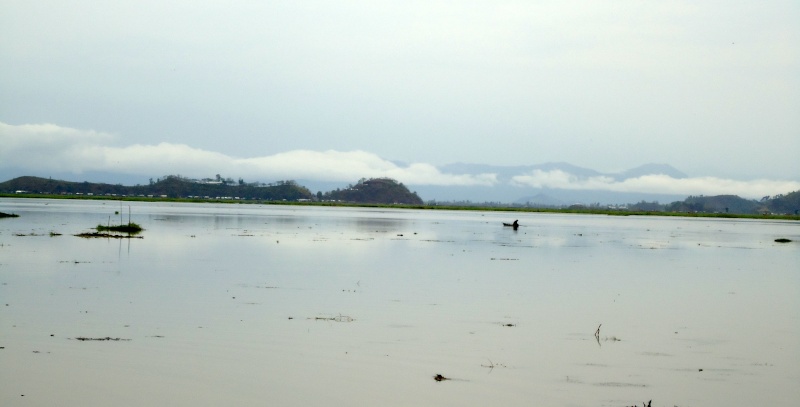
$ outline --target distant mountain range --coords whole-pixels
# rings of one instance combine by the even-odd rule
[[[408,189],[427,202],[447,203],[498,204],[514,204],[540,206],[566,206],[576,204],[620,205],[643,202],[657,202],[664,204],[685,199],[688,194],[637,192],[621,192],[602,189],[570,188],[557,183],[543,183],[541,188],[518,182],[525,177],[540,176],[562,176],[578,182],[600,179],[604,182],[617,183],[649,175],[663,175],[675,179],[689,178],[686,174],[667,164],[646,164],[620,172],[606,173],[564,162],[549,162],[540,164],[508,166],[467,163],[455,163],[438,166],[438,170],[444,174],[480,176],[486,174],[494,174],[496,181],[493,185],[481,185],[459,186],[407,184]],[[44,174],[52,178],[80,182],[108,183],[114,185],[148,185],[148,179],[140,176],[102,172],[76,174],[72,173],[62,173]],[[313,194],[353,187],[342,182],[321,181],[312,179],[295,179],[295,183],[306,188]],[[0,173],[0,180],[22,175],[5,168]],[[404,168],[407,163],[395,163]],[[207,174],[191,174],[198,177]],[[268,182],[275,180],[257,180]]]
[[[362,179],[355,185],[349,185],[343,189],[337,188],[324,193],[319,191],[314,195],[308,188],[293,181],[279,181],[268,184],[237,182],[230,179],[211,179],[195,180],[172,175],[161,178],[146,185],[125,186],[118,184],[75,182],[28,176],[19,177],[0,183],[0,193],[13,194],[40,194],[78,197],[101,196],[113,199],[117,197],[176,198],[203,200],[215,199],[228,200],[296,201],[327,201],[384,204],[402,204],[421,205],[425,203],[419,196],[397,181],[385,178]],[[636,211],[657,211],[742,214],[782,214],[797,215],[800,210],[800,190],[763,198],[759,201],[746,199],[732,195],[704,196],[692,196],[666,204],[645,201],[631,202],[621,208]],[[585,206],[581,204],[562,204],[550,196],[541,193],[527,198],[519,205],[540,207],[551,206]],[[492,204],[491,200],[472,204]],[[587,206],[595,207],[601,205],[595,202]],[[504,207],[508,203],[493,202]],[[554,195],[562,192],[554,189]],[[465,203],[456,201],[450,204]]]
[[[539,206],[560,206],[578,203],[583,204],[599,203],[604,204],[623,204],[644,201],[657,201],[663,203],[684,199],[686,195],[631,192],[619,192],[603,190],[583,190],[524,187],[513,182],[513,177],[531,174],[536,171],[547,172],[560,171],[578,179],[587,179],[595,177],[605,177],[617,182],[649,175],[665,175],[675,179],[688,178],[688,175],[667,164],[647,164],[618,173],[605,173],[563,162],[551,162],[542,164],[518,166],[501,166],[480,164],[456,163],[440,166],[439,170],[444,173],[476,175],[490,173],[497,174],[497,184],[492,186],[413,186],[419,194],[427,200],[447,201],[502,202],[522,204],[528,203]]]
[[[577,166],[564,162],[550,162],[541,164],[518,166],[502,166],[479,164],[457,163],[449,164],[438,167],[441,172],[457,174],[467,174],[496,173],[500,182],[510,182],[512,177],[533,172],[537,170],[548,172],[553,171],[562,171],[576,176],[585,178],[603,176],[609,177],[619,181],[630,178],[635,178],[647,175],[663,174],[677,179],[689,177],[686,174],[667,164],[645,164],[620,173],[603,173],[595,170]]]

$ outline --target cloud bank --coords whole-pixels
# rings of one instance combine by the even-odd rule
[[[139,175],[148,177],[176,174],[192,177],[212,176],[217,173],[232,177],[243,177],[249,181],[304,180],[350,183],[365,177],[389,177],[409,185],[430,186],[492,187],[502,184],[495,173],[468,174],[444,173],[431,164],[421,163],[399,165],[366,151],[328,151],[295,150],[264,156],[242,158],[174,143],[120,145],[120,136],[89,130],[74,129],[51,124],[35,124],[13,125],[0,122],[0,168],[28,170],[32,173],[57,172],[83,173],[92,171]],[[800,182],[794,181],[761,179],[745,181],[708,177],[673,178],[666,175],[649,175],[621,180],[606,176],[582,177],[560,170],[536,170],[514,176],[507,182],[516,187],[535,189],[589,190],[679,195],[738,195],[745,198],[755,198],[800,190]]]
[[[605,176],[587,177],[581,177],[559,170],[547,171],[535,170],[528,174],[513,176],[511,182],[517,185],[525,187],[576,190],[597,190],[621,192],[636,192],[657,194],[686,195],[738,195],[744,198],[759,198],[764,196],[800,190],[800,182],[792,181],[780,181],[763,179],[744,181],[725,179],[713,177],[694,177],[677,179],[666,175],[648,175],[620,180]]]
[[[364,177],[389,177],[410,185],[463,186],[490,186],[497,183],[496,174],[444,174],[434,166],[426,163],[417,163],[401,166],[364,151],[325,151],[295,150],[267,156],[240,158],[195,148],[184,144],[162,143],[152,145],[138,144],[118,146],[119,137],[111,134],[63,127],[51,124],[10,125],[0,122],[0,167],[24,169],[38,172],[45,171],[78,173],[96,171],[153,176],[176,174],[193,177],[210,176],[217,173],[256,180],[306,179],[320,181],[353,182]]]

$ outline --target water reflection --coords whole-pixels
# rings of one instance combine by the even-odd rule
[[[44,405],[164,405],[260,404],[266,398],[278,404],[364,404],[379,400],[388,405],[494,404],[517,405],[631,405],[652,398],[657,405],[718,405],[789,404],[798,397],[800,321],[800,255],[797,246],[774,244],[775,235],[800,241],[797,223],[525,214],[222,205],[132,204],[132,218],[146,229],[141,240],[81,239],[71,236],[106,220],[119,206],[112,203],[14,200],[0,200],[2,211],[21,213],[21,218],[0,221],[0,297],[9,305],[0,308],[0,405],[16,405],[21,394]],[[131,339],[125,342],[77,341],[78,337]],[[501,225],[512,216],[523,224],[516,232]],[[457,380],[434,382],[435,373]]]

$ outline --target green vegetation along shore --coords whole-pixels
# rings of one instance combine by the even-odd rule
[[[135,197],[75,196],[32,194],[6,194],[0,193],[0,197],[11,198],[60,199],[104,200],[154,202],[210,203],[286,205],[330,207],[349,207],[390,208],[428,210],[481,211],[525,213],[581,214],[618,216],[660,216],[683,217],[718,218],[761,219],[800,221],[800,215],[763,213],[764,214],[744,214],[709,212],[683,212],[649,211],[584,207],[580,208],[538,208],[514,206],[487,206],[473,205],[421,204],[417,205],[407,204],[379,204],[344,202],[324,202],[310,201],[306,202],[288,201],[216,199],[187,198]]]
[[[618,216],[672,216],[800,220],[800,191],[763,198],[758,201],[745,199],[732,195],[708,196],[690,196],[684,200],[665,204],[642,202],[625,205],[604,206],[599,204],[558,207],[540,207],[516,204],[424,201],[400,182],[386,178],[361,179],[357,184],[341,189],[313,194],[306,188],[293,181],[281,181],[268,184],[236,182],[217,179],[193,180],[178,176],[167,176],[145,185],[128,186],[83,182],[70,182],[27,176],[0,183],[0,197],[17,198],[86,199],[125,201],[209,202],[218,203],[301,205],[330,206],[381,207],[435,210],[467,210],[554,213],[599,214]]]

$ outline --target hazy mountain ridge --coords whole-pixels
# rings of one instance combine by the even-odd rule
[[[618,180],[622,180],[650,175],[666,175],[675,179],[681,179],[688,178],[688,175],[676,169],[668,164],[664,164],[648,163],[619,173],[607,174],[606,175],[613,177]]]
[[[769,211],[766,204],[753,200],[749,200],[733,195],[720,195],[718,196],[690,196],[684,200],[666,205],[666,210],[674,212],[698,212],[721,213],[741,213],[750,214]]]
[[[773,197],[765,197],[760,200],[749,200],[733,195],[701,196],[690,196],[684,200],[671,203],[664,207],[665,211],[676,212],[732,213],[751,214],[766,213],[792,214],[797,215],[800,210],[800,190],[786,194],[780,194]]]
[[[587,205],[622,205],[645,202],[665,204],[684,200],[691,192],[681,193],[680,188],[658,188],[659,182],[689,178],[686,174],[668,164],[650,163],[619,172],[602,172],[564,162],[551,162],[529,165],[494,165],[457,162],[436,167],[440,173],[495,180],[491,185],[432,185],[407,183],[409,188],[425,202],[440,203],[492,204],[507,205],[511,204],[548,207],[558,207],[576,204]],[[147,184],[147,178],[126,174],[118,174],[107,172],[82,173],[46,174],[56,179],[62,174],[66,180],[77,181],[91,180],[106,182],[110,185]],[[293,180],[316,196],[322,193],[350,187],[343,182],[308,179]],[[13,169],[0,170],[0,180],[5,175],[15,176]],[[641,177],[663,175],[653,180],[646,180]],[[636,186],[643,187],[650,192],[639,191]],[[785,212],[791,212],[795,209],[788,205]],[[210,196],[210,192],[194,195]],[[397,161],[396,165],[410,165]]]
[[[361,179],[355,186],[351,185],[344,189],[336,189],[326,193],[318,192],[315,196],[307,188],[292,181],[281,181],[269,184],[245,184],[241,179],[238,183],[207,183],[190,180],[176,176],[168,176],[148,185],[126,186],[115,184],[64,181],[28,176],[24,176],[0,183],[0,193],[29,193],[62,195],[164,197],[173,198],[220,199],[253,199],[273,201],[287,200],[292,201],[335,201],[359,203],[390,204],[396,203],[416,205],[424,204],[423,200],[414,192],[409,191],[403,184],[388,178]],[[764,197],[760,200],[748,200],[735,195],[693,196],[664,205],[654,202],[639,201],[623,207],[631,210],[681,212],[748,214],[797,214],[800,210],[800,190],[785,194],[781,194],[771,197]],[[537,194],[527,201],[517,203],[518,206],[561,207],[568,205],[545,194]],[[597,207],[599,202],[591,205]]]
[[[647,164],[617,173],[605,173],[564,162],[547,162],[539,164],[507,166],[457,162],[436,167],[441,173],[463,175],[495,174],[497,182],[493,185],[453,186],[408,184],[424,201],[466,201],[480,203],[487,202],[524,204],[528,203],[546,206],[559,206],[577,203],[584,204],[598,203],[607,204],[622,204],[643,201],[658,201],[664,203],[684,199],[687,195],[628,192],[618,192],[603,190],[572,190],[553,188],[534,188],[513,182],[514,177],[529,175],[535,171],[547,173],[559,171],[581,179],[589,179],[595,177],[605,177],[616,181],[648,175],[663,174],[675,178],[685,178],[687,175],[667,164]],[[75,182],[104,182],[109,184],[126,185],[147,184],[148,178],[141,176],[101,172],[89,173],[61,173],[43,174],[52,178]],[[343,182],[312,180],[314,179],[296,179],[297,184],[305,186],[312,192],[324,192],[346,187]],[[8,170],[0,172],[0,179],[8,179],[20,175]],[[396,165],[407,166],[407,163],[395,162]]]
[[[769,203],[770,210],[776,213],[792,213],[796,215],[800,212],[800,191],[796,191],[785,194],[780,194],[771,198],[765,197],[761,202],[765,201]]]
[[[513,177],[530,173],[535,170],[546,171],[553,171],[558,170],[578,176],[585,177],[599,176],[604,174],[597,171],[590,169],[573,165],[565,162],[549,162],[541,164],[527,165],[504,166],[484,164],[462,163],[454,163],[443,165],[436,168],[445,173],[478,175],[479,174],[492,173],[496,174],[499,182],[510,182]]]
[[[605,173],[564,162],[547,162],[542,164],[505,166],[465,163],[455,163],[439,166],[439,170],[447,173],[477,175],[482,174],[496,174],[497,184],[490,187],[474,186],[467,187],[453,186],[417,186],[417,191],[427,199],[447,201],[498,202],[547,206],[559,206],[573,204],[623,204],[642,201],[656,201],[664,203],[684,199],[686,194],[664,194],[640,192],[620,192],[604,190],[585,190],[550,188],[537,188],[521,185],[515,181],[515,177],[530,175],[535,172],[550,173],[558,172],[582,180],[587,180],[602,177],[619,182],[648,175],[664,175],[677,179],[688,178],[688,175],[667,164],[648,163],[619,173]]]
[[[440,171],[448,173],[477,175],[484,173],[496,173],[500,182],[509,181],[515,176],[529,174],[536,170],[545,172],[560,171],[579,177],[585,178],[603,176],[619,180],[623,180],[631,178],[636,178],[647,175],[666,175],[678,179],[686,178],[689,176],[668,164],[649,163],[617,173],[604,173],[591,169],[574,165],[566,162],[547,162],[542,164],[526,165],[505,166],[482,164],[460,163],[447,164],[437,167]]]

